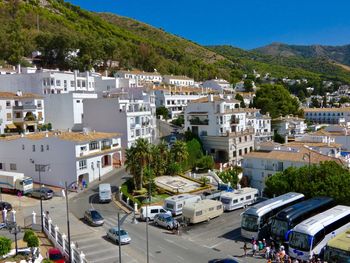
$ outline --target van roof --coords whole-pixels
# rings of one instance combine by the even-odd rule
[[[166,198],[165,201],[177,201],[184,200],[190,198],[195,197],[198,195],[186,194],[178,194],[180,195],[176,195]]]
[[[183,209],[197,209],[204,208],[209,206],[222,205],[222,202],[220,201],[213,200],[207,199],[203,199],[205,200],[200,200],[197,202],[192,203],[188,203],[184,205]]]
[[[232,192],[226,192],[221,195],[221,197],[225,197],[232,198],[239,197],[239,196],[251,193],[252,194],[256,194],[258,193],[258,189],[253,188],[249,187],[244,187],[246,188],[240,188],[242,189],[235,190]]]
[[[111,187],[111,185],[107,183],[102,183],[104,184],[99,184],[99,188],[106,188]]]

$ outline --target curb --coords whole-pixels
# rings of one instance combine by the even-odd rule
[[[130,214],[134,211],[132,211],[120,202],[121,201],[116,200],[115,195],[114,197],[113,195],[112,200],[117,207],[121,209],[127,214]]]

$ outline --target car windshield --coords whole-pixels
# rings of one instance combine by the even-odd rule
[[[170,217],[164,217],[164,218],[166,222],[170,222],[173,221],[173,218],[169,216]]]
[[[272,220],[271,229],[271,233],[276,236],[285,238],[284,237],[288,230],[288,222],[276,219],[274,219]]]
[[[221,197],[221,202],[224,204],[230,204],[231,203],[231,199],[229,198],[227,198]]]
[[[28,178],[28,179],[23,180],[24,185],[28,185],[33,184],[33,182],[32,178]]]
[[[249,231],[254,231],[254,232],[258,231],[258,217],[256,216],[251,215],[247,214],[244,214],[242,219],[242,223],[241,225],[242,229]]]
[[[100,214],[100,213],[94,210],[92,212],[91,210],[91,215],[92,219],[97,220],[102,220],[103,218]]]
[[[59,260],[63,259],[63,258],[62,254],[56,253],[54,254],[50,254],[49,258],[51,259],[49,260]]]
[[[120,236],[124,236],[128,234],[127,233],[125,230],[120,230]],[[116,232],[118,236],[118,231],[116,231]]]
[[[310,243],[311,237],[308,235],[303,233],[292,231],[289,241],[289,246],[294,249],[297,249],[303,251],[310,251]]]

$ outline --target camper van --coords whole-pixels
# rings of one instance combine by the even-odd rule
[[[140,219],[144,221],[147,221],[154,220],[155,215],[158,214],[162,213],[166,214],[171,215],[171,212],[166,210],[161,206],[143,206],[145,207],[141,207],[140,214]]]
[[[164,202],[164,208],[167,210],[171,211],[172,215],[175,216],[182,214],[182,210],[184,205],[187,204],[199,201],[200,199],[201,201],[201,197],[197,195],[185,194],[179,194],[181,195],[177,195],[170,197],[166,198]]]
[[[99,202],[101,203],[106,202],[110,202],[111,200],[111,193],[112,193],[111,189],[111,185],[107,183],[103,184],[100,184],[99,187]]]
[[[220,201],[212,200],[201,200],[197,202],[185,204],[182,211],[183,215],[184,222],[191,224],[199,223],[204,221],[208,221],[213,218],[220,216],[223,212],[223,206],[221,202]]]
[[[231,211],[235,209],[242,208],[243,208],[254,203],[258,197],[258,190],[254,188],[246,187],[247,188],[243,188],[233,191],[235,192],[226,192],[220,195],[220,200],[223,204],[223,207],[224,211]]]

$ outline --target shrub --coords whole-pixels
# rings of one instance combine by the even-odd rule
[[[26,230],[24,235],[23,240],[24,242],[28,242],[29,237],[33,235],[35,236],[35,235],[34,231],[30,230]]]
[[[9,253],[11,249],[11,243],[12,243],[10,239],[6,238],[7,237],[0,236],[0,256],[1,256],[5,255]]]
[[[35,235],[30,235],[27,240],[26,243],[27,241],[27,246],[30,247],[38,247],[39,245],[39,238],[34,234]]]

